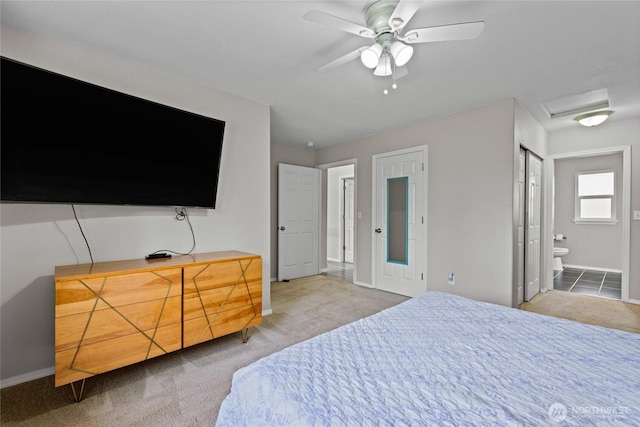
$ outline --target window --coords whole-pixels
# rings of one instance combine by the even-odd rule
[[[594,172],[578,173],[576,176],[576,191],[575,222],[616,222],[615,183],[615,175],[613,171],[605,171],[603,172]]]

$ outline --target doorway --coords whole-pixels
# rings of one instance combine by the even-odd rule
[[[355,245],[356,233],[356,183],[355,176],[356,164],[349,162],[329,165],[322,167],[326,169],[326,209],[324,213],[326,220],[326,248],[325,257],[327,274],[349,282],[354,282]]]
[[[567,177],[562,175],[561,163],[579,162],[591,166],[577,167],[582,171],[600,169],[604,167],[600,162],[621,155],[621,170],[616,173],[616,182],[619,187],[616,191],[617,205],[616,222],[609,224],[580,224],[580,219],[576,220],[573,206],[571,206],[571,219],[562,218],[568,214],[563,213],[563,208],[558,205],[560,194],[552,194],[549,199],[553,221],[549,224],[548,231],[549,235],[564,235],[566,239],[554,241],[556,245],[569,248],[569,255],[565,255],[562,260],[562,265],[582,272],[586,270],[591,274],[592,269],[587,267],[594,267],[605,272],[597,296],[613,297],[605,295],[610,289],[619,290],[615,296],[620,295],[620,300],[629,301],[630,234],[631,200],[631,146],[614,147],[551,155],[550,172],[553,177],[551,188],[556,192],[560,191],[557,186],[567,184]],[[607,243],[609,237],[603,234],[595,238],[600,244],[598,248],[596,258],[590,258],[594,251],[589,251],[585,243],[586,235],[600,230],[608,235],[616,228],[620,228],[620,237],[618,241]],[[558,281],[557,272],[550,267],[547,271],[547,283],[553,284],[554,290]],[[576,190],[575,171],[569,176],[571,190]],[[613,276],[616,280],[614,285],[608,284],[607,276]],[[572,289],[573,292],[580,284],[577,277]],[[609,259],[613,256],[617,259],[616,263],[609,265]],[[558,283],[558,290],[566,283]],[[605,169],[616,169],[611,166],[606,166]],[[602,245],[606,247],[606,251],[601,251]],[[581,289],[587,293],[590,289]],[[581,254],[579,258],[572,255]],[[621,275],[618,282],[617,274]],[[568,196],[573,200],[575,196]],[[594,163],[597,158],[601,159]]]

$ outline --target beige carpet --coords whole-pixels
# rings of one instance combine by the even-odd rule
[[[599,297],[554,290],[536,295],[532,300],[521,304],[520,308],[524,310],[594,325],[598,325],[610,328],[619,329],[631,332],[640,333],[640,305]]]
[[[272,315],[265,317],[262,325],[250,329],[248,342],[243,344],[239,333],[234,334],[121,369],[93,377],[86,381],[84,401],[74,404],[70,386],[55,388],[52,376],[0,390],[0,425],[8,426],[214,426],[221,402],[230,390],[232,375],[239,368],[285,347],[405,301],[406,297],[350,284],[320,275],[284,283],[272,282]],[[606,299],[552,291],[535,298],[522,308],[535,312],[640,332],[640,307]]]
[[[238,369],[260,358],[293,344],[395,305],[407,299],[403,296],[366,288],[318,275],[285,283],[272,282],[272,314],[264,318],[262,325],[249,329],[249,341],[243,345],[240,332],[163,356],[87,379],[84,400],[75,404],[70,386],[55,388],[52,376],[0,390],[0,425],[5,426],[110,426],[213,426],[222,401],[230,390],[232,375]]]

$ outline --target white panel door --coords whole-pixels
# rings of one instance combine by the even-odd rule
[[[535,295],[539,293],[540,289],[541,231],[540,223],[541,215],[541,183],[542,161],[536,156],[528,151],[526,153],[526,163],[527,167],[526,178],[526,195],[527,199],[526,214],[526,247],[525,254],[526,258],[525,275],[525,297],[526,301],[531,300]]]
[[[425,268],[426,264],[426,170],[426,147],[416,151],[406,150],[374,156],[373,162],[374,174],[373,215],[374,287],[387,291],[414,297],[427,291]],[[393,200],[402,192],[406,193],[406,212],[399,213],[393,206]],[[406,223],[406,231],[394,225],[393,217],[401,217]],[[393,234],[403,234],[401,239],[394,240]],[[397,255],[399,253],[406,253],[405,259]]]
[[[280,163],[278,167],[278,281],[319,274],[318,246],[319,224],[319,181],[320,171],[317,169]]]
[[[353,178],[346,178],[344,181],[344,210],[343,214],[344,222],[344,231],[343,244],[344,252],[343,261],[346,262],[353,263],[354,257],[355,229],[355,184]]]

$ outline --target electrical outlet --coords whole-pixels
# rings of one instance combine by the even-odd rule
[[[455,277],[453,272],[449,272],[448,275],[447,280],[449,285],[454,285],[455,283]]]
[[[640,211],[634,211],[633,215],[633,219],[637,221],[640,220]]]

